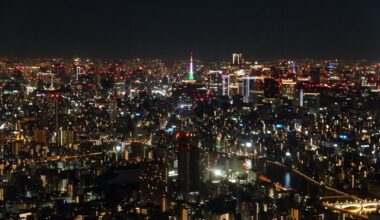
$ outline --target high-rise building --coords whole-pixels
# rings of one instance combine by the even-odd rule
[[[76,81],[80,80],[79,79],[79,75],[81,72],[81,67],[80,66],[76,66],[75,70],[76,74]]]
[[[281,94],[286,97],[290,100],[294,100],[294,96],[296,92],[296,82],[294,80],[290,79],[282,79],[281,81],[281,85],[280,90]]]
[[[230,96],[230,75],[222,75],[222,95],[225,95]]]
[[[130,144],[131,152],[129,155],[129,158],[132,160],[137,161],[141,161],[145,159],[146,153],[146,149],[145,145],[139,142],[134,142]]]
[[[241,64],[242,64],[243,58],[242,59],[242,54],[238,53],[233,53],[232,58],[232,65],[237,66]]]
[[[0,200],[1,202],[4,201],[4,189],[1,185],[0,187]]]
[[[126,86],[125,81],[121,80],[120,80],[116,82],[114,87],[116,91],[117,95],[122,96],[126,94]]]
[[[21,147],[22,143],[21,141],[15,141],[17,142],[13,142],[11,146],[11,154],[14,156],[18,156],[20,151],[21,151]]]
[[[243,101],[247,103],[250,102],[251,90],[251,81],[254,81],[254,77],[248,76],[244,76],[242,79],[242,91]]]
[[[278,80],[271,78],[265,78],[264,81],[264,96],[267,98],[275,98],[280,96],[280,85]]]
[[[59,104],[61,96],[59,93],[52,93],[51,96],[52,102],[50,102],[50,108],[54,109],[54,117],[55,115],[54,126],[55,130],[58,131],[59,127],[59,112],[60,114]]]
[[[222,95],[225,96],[230,96],[230,75],[222,75]]]
[[[318,93],[304,93],[303,96],[303,107],[307,108],[309,112],[318,112],[318,111],[320,107],[320,94]]]
[[[189,211],[187,207],[183,207],[181,210],[180,218],[178,219],[183,220],[188,220],[189,218]]]
[[[178,179],[179,193],[182,198],[187,198],[190,192],[195,192],[199,191],[200,187],[200,148],[193,143],[193,136],[189,133],[178,133],[176,136],[177,141],[178,153]]]
[[[158,206],[162,206],[163,199],[161,199],[165,196],[166,190],[166,185],[167,181],[166,168],[164,162],[158,161],[143,161],[142,166],[140,177],[140,195],[142,200],[146,202],[152,203]]]
[[[58,145],[66,147],[71,146],[74,142],[74,134],[73,130],[62,130],[62,129],[57,132],[57,138],[56,142]]]
[[[44,146],[47,146],[48,144],[48,139],[49,141],[48,134],[48,130],[46,129],[34,129],[33,132],[33,138],[36,143],[41,144]]]
[[[317,84],[320,84],[321,80],[320,81],[321,73],[321,69],[319,68],[313,68],[310,73],[310,77],[313,82]]]
[[[304,106],[304,93],[303,89],[300,89],[299,92],[299,106],[302,107]]]
[[[223,73],[222,71],[214,70],[209,70],[208,74],[207,72],[208,80],[208,85],[210,89],[216,92],[218,92],[222,93],[222,88],[221,90],[220,85],[222,85],[222,81]]]

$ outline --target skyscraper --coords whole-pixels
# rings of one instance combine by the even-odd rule
[[[199,191],[200,185],[200,148],[193,144],[191,138],[192,140],[191,134],[187,133],[178,133],[176,137],[177,138],[178,154],[178,183],[180,196],[182,196],[182,198],[186,198],[190,192],[194,192]]]
[[[230,94],[230,75],[222,75],[222,95],[225,96],[225,95],[229,96]]]
[[[267,98],[276,98],[280,96],[280,95],[279,86],[280,88],[279,82],[278,80],[271,78],[265,78],[264,81],[264,96]]]
[[[34,129],[33,132],[33,139],[36,143],[41,144],[44,146],[47,146],[48,144],[48,138],[49,140],[48,133],[48,129]]]
[[[244,76],[242,79],[242,93],[244,102],[250,102],[250,95],[251,91],[251,87],[250,85],[252,80],[253,82],[254,78],[255,77],[248,76]]]
[[[64,129],[60,128],[57,133],[56,139],[56,143],[60,146],[68,147],[72,145],[74,142],[74,134],[73,130],[68,129]]]
[[[317,84],[320,84],[321,82],[321,78],[320,80],[321,74],[321,69],[317,67],[315,68],[313,68],[310,73],[310,77],[313,82]]]
[[[75,68],[76,76],[76,81],[80,80],[79,79],[79,75],[81,72],[81,67],[80,66],[76,66]]]
[[[140,176],[141,181],[140,186],[140,196],[143,201],[150,202],[156,205],[161,206],[163,201],[162,197],[165,196],[166,190],[165,192],[167,182],[166,169],[165,163],[161,161],[143,161],[142,164],[142,168]]]
[[[238,53],[233,53],[232,58],[232,65],[237,66],[241,64],[242,62],[242,54]]]
[[[59,106],[59,100],[61,97],[62,96],[58,93],[55,93],[51,95],[51,99],[54,100],[54,104],[55,108],[54,113],[55,117],[55,121],[54,126],[56,131],[60,130],[59,129],[59,111],[60,113]]]

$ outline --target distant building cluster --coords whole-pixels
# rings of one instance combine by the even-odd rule
[[[244,57],[242,53],[233,53],[229,61],[203,62],[190,53],[189,60],[169,62],[158,59],[104,60],[79,58],[71,59],[0,59],[0,218],[7,219],[166,219],[171,220],[206,219],[210,220],[313,219],[378,218],[380,192],[380,61],[354,60],[314,60],[310,59],[259,61]]]

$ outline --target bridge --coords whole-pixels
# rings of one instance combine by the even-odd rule
[[[334,202],[336,203],[324,202],[322,204],[323,206],[330,209],[331,210],[339,212],[344,214],[348,214],[352,216],[357,217],[364,219],[368,219],[368,215],[369,213],[376,212],[377,210],[380,206],[380,201],[368,201],[364,200],[364,201],[357,202],[359,201],[351,202],[347,202],[349,201],[343,202]]]
[[[265,176],[260,175],[258,179],[263,182],[270,183],[272,184],[273,183],[276,188],[277,189],[283,191],[290,190],[279,183],[274,183],[272,180]]]
[[[346,198],[350,200],[345,202],[335,202],[331,203],[326,201],[322,202],[323,206],[329,209],[343,214],[344,215],[348,215],[364,219],[368,219],[368,215],[373,212],[376,212],[379,207],[380,209],[380,201],[372,200],[374,201],[368,201],[365,199],[360,198],[355,195],[352,195],[337,189],[331,186],[325,185],[317,181],[313,178],[309,176],[294,168],[291,168],[279,162],[266,160],[267,163],[280,167],[289,169],[296,174],[300,176],[309,182],[313,184],[326,190],[336,194],[332,196],[327,196],[321,197],[322,200],[327,199],[331,199]]]
[[[243,154],[228,152],[219,151],[218,153],[228,156],[233,157],[238,157],[248,159],[253,159],[253,157],[260,160],[264,160],[266,163],[289,170],[295,174],[301,177],[312,184],[317,186],[330,193],[330,195],[319,197],[323,201],[322,205],[326,208],[332,211],[341,213],[344,216],[352,216],[358,218],[364,219],[368,219],[370,213],[377,211],[378,207],[380,210],[380,201],[368,201],[365,199],[360,198],[356,195],[353,195],[327,185],[318,181],[295,168],[290,167],[286,165],[276,161],[267,160],[266,158],[255,155]],[[278,183],[275,183],[272,180],[265,176],[260,175],[259,178],[260,181],[270,183],[274,183],[275,187],[279,190],[290,190]],[[343,202],[336,202],[332,203],[325,200],[332,199],[342,199],[344,198],[349,201]]]
[[[291,168],[281,163],[274,161],[266,160],[267,163],[275,165],[280,167],[287,168],[288,168],[293,172],[298,175],[302,177],[309,182],[320,187],[322,187],[327,190],[335,193],[342,196],[351,198],[351,199],[359,201],[365,201],[355,195],[351,195],[345,192],[339,190],[333,187],[325,185],[315,180],[314,178],[310,177],[309,176],[294,168]]]

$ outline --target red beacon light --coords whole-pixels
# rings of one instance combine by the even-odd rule
[[[52,93],[50,97],[53,99],[58,100],[60,98],[60,94],[56,93],[53,94]]]

